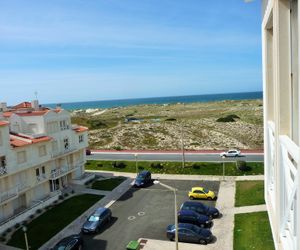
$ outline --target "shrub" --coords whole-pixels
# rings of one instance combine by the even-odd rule
[[[6,240],[6,238],[2,236],[1,235],[0,240],[1,242],[5,242]]]
[[[71,193],[72,194],[76,193],[75,192],[72,188]]]
[[[55,204],[59,203],[58,202],[58,200],[56,200],[52,203]]]
[[[31,219],[35,218],[34,217],[34,214],[32,214],[28,217]]]
[[[119,151],[122,150],[122,147],[118,145],[116,146],[115,146],[112,148]]]
[[[163,165],[160,163],[151,163],[150,167],[151,165],[151,168],[158,169],[163,169]]]
[[[14,229],[16,229],[20,227],[20,223],[16,223],[14,227],[16,228]]]
[[[22,223],[23,226],[26,226],[28,223],[27,219],[26,221],[25,219]]]
[[[99,163],[98,162],[97,167],[103,167],[103,164]]]
[[[64,199],[64,196],[63,195],[59,195],[59,199],[62,200]]]
[[[138,166],[138,170],[144,170],[144,167],[142,166]]]
[[[6,233],[10,233],[12,230],[13,229],[9,228],[6,230]]]
[[[42,213],[42,210],[41,209],[37,209],[36,212],[38,214]]]
[[[200,169],[200,165],[196,163],[193,163],[192,166],[193,169]]]
[[[113,162],[112,165],[114,168],[125,168],[126,166],[127,165],[123,162]]]
[[[240,117],[234,114],[231,115],[226,115],[228,116],[224,117],[219,118],[215,121],[220,122],[235,122],[235,119],[240,119]]]
[[[168,118],[166,119],[164,120],[166,121],[176,121],[176,118]]]
[[[91,162],[87,161],[89,162],[86,162],[86,165],[91,165]]]
[[[250,171],[251,169],[251,167],[249,166],[247,166],[246,161],[237,161],[237,168],[241,171]]]
[[[69,195],[70,194],[66,193],[65,192],[64,197],[68,197]]]

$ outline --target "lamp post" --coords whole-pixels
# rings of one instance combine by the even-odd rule
[[[134,155],[135,157],[135,163],[136,169],[136,173],[138,173],[138,167],[137,160],[138,154],[135,153]]]
[[[177,189],[165,184],[160,182],[159,180],[156,180],[152,183],[157,184],[159,184],[164,187],[174,192],[174,204],[175,220],[175,249],[178,250],[178,219],[177,202],[177,197],[176,193]]]
[[[26,248],[26,250],[29,250],[28,242],[27,235],[27,227],[25,226],[23,226],[22,229],[24,233]]]
[[[181,141],[182,155],[182,168],[186,167],[185,166],[185,158],[184,145],[183,130],[183,120],[181,123]]]
[[[225,179],[225,158],[226,158],[223,154],[222,158],[223,162],[223,182]]]

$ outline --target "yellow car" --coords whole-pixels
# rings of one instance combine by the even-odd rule
[[[202,187],[193,187],[191,191],[189,191],[188,195],[191,200],[194,199],[203,199],[212,200],[216,198],[216,196],[214,192],[209,190]]]

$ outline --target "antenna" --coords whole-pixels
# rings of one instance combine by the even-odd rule
[[[36,91],[34,92],[35,98],[35,100],[38,100],[38,92]]]

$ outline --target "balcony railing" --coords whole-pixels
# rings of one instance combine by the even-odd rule
[[[18,197],[20,192],[22,192],[27,189],[30,188],[30,185],[26,183],[21,183],[5,191],[1,192],[0,197],[0,204],[14,198],[16,198]]]
[[[65,149],[61,151],[56,152],[52,152],[52,156],[51,154],[52,158],[54,158],[59,157],[64,155],[67,154],[71,153],[79,149],[75,148],[72,147],[72,148]]]
[[[0,169],[0,176],[7,174],[7,170],[6,166],[1,166]]]
[[[36,176],[37,183],[44,181],[48,179],[46,175],[47,174],[42,174],[38,176]]]
[[[280,202],[281,206],[280,223],[280,236],[285,250],[286,249],[300,249],[297,246],[297,238],[295,237],[297,234],[297,220],[299,220],[300,215],[300,211],[297,207],[297,195],[299,197],[299,181],[298,177],[299,155],[299,147],[287,136],[279,136],[280,146],[280,172]]]
[[[267,191],[269,195],[273,209],[275,208],[275,181],[274,177],[275,167],[274,163],[275,151],[275,124],[269,120],[268,124],[267,137],[268,142],[268,146],[266,151],[268,160],[268,162],[266,165],[266,174],[265,172],[267,187]]]
[[[69,166],[64,166],[51,171],[50,178],[51,180],[56,179],[61,177],[73,171],[79,167],[81,166],[79,165],[71,165]]]

